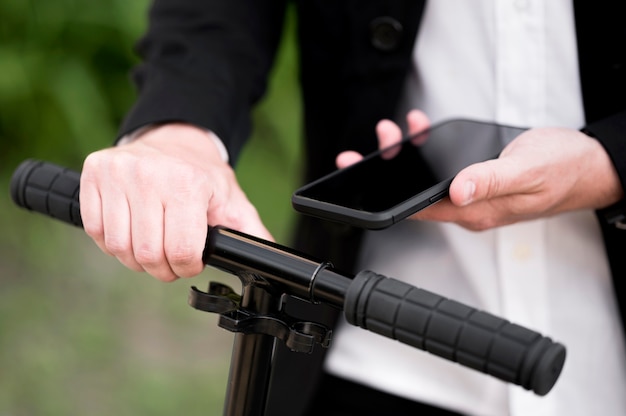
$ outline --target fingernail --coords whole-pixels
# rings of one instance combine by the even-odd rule
[[[470,204],[473,200],[474,195],[476,188],[476,187],[475,183],[471,181],[467,181],[464,185],[464,196],[463,200],[462,205],[463,206]]]

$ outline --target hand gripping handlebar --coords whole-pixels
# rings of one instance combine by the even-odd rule
[[[301,298],[314,303],[326,303],[343,310],[348,323],[355,325],[523,387],[540,395],[546,395],[557,381],[565,361],[566,351],[564,346],[538,333],[495,316],[400,281],[368,271],[359,272],[356,276],[348,276],[334,270],[329,263],[317,261],[286,247],[221,227],[210,227],[203,259],[206,264],[235,274],[249,272],[263,278],[273,291]],[[15,170],[11,182],[11,197],[21,207],[47,215],[77,226],[82,226],[79,205],[79,173],[47,162],[26,160]]]

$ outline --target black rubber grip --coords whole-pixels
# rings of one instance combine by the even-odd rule
[[[564,346],[535,332],[490,314],[397,280],[385,277],[369,271],[358,273],[346,293],[344,311],[347,321],[352,324],[491,375],[505,381],[519,385],[540,395],[548,394],[558,378],[565,361],[566,351]]]
[[[14,172],[11,181],[10,189],[12,199],[18,206],[47,215],[77,226],[82,227],[82,220],[80,215],[79,198],[80,173],[48,162],[37,161],[29,159],[21,163]]]

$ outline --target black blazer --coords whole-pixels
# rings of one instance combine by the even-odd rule
[[[227,1],[156,0],[150,12],[150,26],[137,48],[145,61],[133,72],[140,96],[120,129],[123,134],[147,124],[174,121],[184,121],[211,129],[224,141],[234,162],[248,135],[250,110],[263,94],[281,32],[287,0],[231,0]],[[393,117],[411,62],[411,56],[425,2],[418,0],[299,0],[294,2],[297,11],[306,148],[306,180],[311,180],[335,169],[334,156],[342,150],[353,149],[368,153],[377,147],[373,128],[379,119]],[[586,122],[585,131],[599,140],[607,150],[626,190],[626,23],[619,2],[574,0],[581,80]],[[279,345],[277,349],[267,415],[298,415],[307,402],[323,359],[320,350],[311,356],[291,353]],[[333,262],[338,268],[351,271],[359,243],[359,231],[348,227],[321,223],[309,218],[302,218],[293,244],[305,252]],[[626,300],[623,295],[626,259],[619,251],[626,246],[626,232],[606,223],[603,214],[599,215],[623,319]],[[310,314],[333,325],[335,312],[291,300],[288,309],[304,318]]]

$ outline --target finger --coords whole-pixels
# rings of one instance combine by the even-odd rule
[[[410,219],[415,220],[427,221],[450,222],[455,222],[459,213],[459,208],[452,203],[449,198],[444,198],[434,204],[427,207],[410,216]]]
[[[447,198],[446,198],[409,217],[414,220],[455,223],[469,230],[476,231],[481,231],[513,223],[519,220],[521,217],[510,214],[501,210],[501,204],[495,203],[488,201],[478,201],[467,206],[461,207],[456,206]]]
[[[112,255],[106,248],[104,241],[104,228],[102,220],[102,203],[100,193],[88,174],[82,174],[79,193],[80,205],[80,210],[83,227],[87,235],[92,238],[98,247],[107,254]]]
[[[118,189],[105,189],[102,194],[107,196],[102,198],[102,220],[104,232],[104,243],[106,250],[114,256],[124,265],[132,270],[139,271],[144,271],[144,269],[135,259],[131,234],[131,214],[129,204],[125,195]]]
[[[385,119],[379,121],[376,126],[376,133],[378,138],[379,148],[384,149],[397,143],[401,141],[402,137],[402,132],[400,128],[397,124],[390,120]]]
[[[165,253],[164,242],[164,226],[165,222],[164,215],[165,208],[159,199],[151,195],[140,194],[136,194],[136,199],[131,201],[132,217],[132,222],[131,226],[132,234],[132,252],[133,260],[141,266],[148,273],[158,279],[165,282],[176,280],[178,276],[174,272],[168,263]]]
[[[207,214],[208,204],[199,202],[191,202],[192,198],[176,198],[175,200],[171,200],[165,208],[164,217],[164,230],[163,243],[165,258],[172,275],[183,277],[194,277],[203,271],[204,267],[202,256],[205,245],[207,233]],[[158,272],[163,273],[163,277],[168,277],[168,271],[164,268]]]
[[[229,180],[221,184],[217,183],[212,195],[208,197],[209,203],[206,218],[209,225],[212,226],[220,225],[240,231],[268,241],[274,241],[273,237],[267,228],[263,224],[256,209],[235,181],[232,176],[228,185]]]
[[[427,116],[422,111],[418,110],[411,110],[406,116],[409,135],[412,136],[411,143],[415,146],[420,146],[424,144],[428,138],[428,132],[426,131],[430,126],[430,122]]]
[[[399,126],[394,122],[385,119],[378,122],[376,129],[378,139],[379,149],[387,149],[380,155],[385,159],[391,159],[397,155],[401,148],[398,146],[390,147],[400,142],[402,138],[402,132]]]
[[[112,255],[106,247],[104,239],[104,229],[102,207],[102,198],[99,186],[98,166],[99,162],[98,153],[93,153],[86,158],[84,162],[80,179],[80,185],[79,192],[81,217],[86,234],[91,237],[99,248],[108,255]]]
[[[243,230],[249,234],[263,239],[269,241],[275,241],[274,238],[269,231],[263,224],[256,210],[250,203],[248,213],[242,217],[242,225]]]
[[[344,168],[358,162],[363,159],[363,156],[359,153],[355,151],[344,151],[337,156],[336,161],[336,166],[340,169]]]
[[[518,165],[513,158],[500,158],[471,165],[459,172],[451,183],[449,191],[450,200],[457,206],[466,206],[475,202],[487,200],[508,195],[532,192],[535,184],[523,170]]]
[[[268,241],[274,241],[274,238],[264,225],[260,218],[258,212],[254,206],[249,200],[241,188],[235,185],[231,191],[232,197],[229,199],[225,209],[223,208],[216,211],[221,214],[221,221],[217,223]]]
[[[408,112],[406,117],[409,135],[413,135],[423,131],[430,127],[430,122],[428,118],[425,113],[419,110],[414,109]]]

